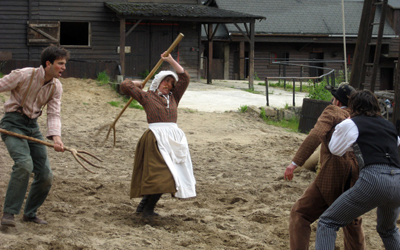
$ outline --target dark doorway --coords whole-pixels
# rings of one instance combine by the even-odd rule
[[[324,59],[324,54],[322,53],[310,53],[310,61],[309,66],[310,64],[309,72],[309,76],[312,77],[317,77],[323,75],[324,70],[323,69],[319,69],[324,66],[323,62],[318,62],[321,61]],[[316,68],[316,67],[320,67],[320,68]]]
[[[379,89],[382,90],[394,90],[393,81],[394,72],[393,68],[381,68],[380,71],[380,85]]]

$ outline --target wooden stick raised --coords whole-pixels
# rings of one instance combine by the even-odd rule
[[[109,128],[105,141],[106,140],[110,137],[109,136],[112,128],[114,135],[114,139],[113,144],[115,147],[116,141],[116,134],[115,125],[123,113],[128,107],[133,100],[133,98],[131,97],[112,124],[109,125]],[[170,46],[165,53],[164,56],[168,56],[174,49],[179,43],[183,38],[184,36],[181,32]],[[152,77],[163,62],[163,61],[161,58],[149,74],[142,83],[143,88],[144,87],[148,80]],[[103,128],[108,126],[108,125],[104,126],[103,127]]]

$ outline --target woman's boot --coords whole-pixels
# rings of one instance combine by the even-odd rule
[[[143,210],[148,200],[149,196],[150,195],[144,195],[141,201],[137,207],[136,212],[137,213],[141,213]]]
[[[162,195],[163,194],[156,194],[152,195],[147,195],[149,196],[146,204],[144,207],[142,215],[146,218],[147,217],[158,216],[158,214],[154,212],[154,207],[155,209],[156,204]]]

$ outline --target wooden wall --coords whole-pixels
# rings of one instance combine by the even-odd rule
[[[30,21],[90,22],[91,34],[90,46],[64,46],[70,51],[71,55],[70,67],[74,67],[81,68],[81,70],[74,70],[74,77],[89,77],[93,73],[88,73],[94,69],[103,70],[97,66],[93,66],[97,63],[100,65],[107,65],[106,70],[111,72],[113,78],[118,72],[118,67],[113,65],[119,65],[119,54],[117,51],[119,44],[119,20],[114,12],[110,11],[104,4],[104,0],[70,0],[66,1],[56,0],[2,0],[0,3],[0,37],[1,51],[11,51],[13,60],[22,60],[19,65],[40,59],[40,52],[47,46],[27,46],[27,22]],[[198,39],[198,33],[199,25],[191,23],[179,23],[179,29],[185,36],[179,47],[181,61],[187,71],[191,74],[192,78],[198,78],[198,72],[199,56],[197,50],[199,46]],[[176,0],[175,2],[195,4],[198,0]],[[110,2],[124,2],[124,0],[107,0]],[[170,44],[166,44],[166,50]],[[155,2],[153,1],[141,1],[144,2]]]
[[[322,66],[326,68],[335,69],[335,75],[337,79],[340,76],[344,81],[345,77],[344,63],[331,61],[343,61],[343,46],[340,44],[312,44],[305,46],[293,43],[267,43],[255,42],[255,57],[254,68],[255,74],[260,80],[264,80],[267,76],[272,77],[283,76],[283,66],[271,63],[270,57],[274,58],[275,53],[282,55],[287,53],[289,56],[288,60],[292,63],[308,66],[308,62],[294,62],[292,61],[310,60],[310,53],[321,52],[322,59],[327,61]],[[230,43],[230,57],[229,79],[238,79],[238,68],[239,43]],[[286,66],[286,76],[300,77],[300,66]],[[379,66],[386,69],[381,73],[392,72],[387,70],[394,67],[393,60],[386,59],[382,58]],[[347,54],[354,54],[355,44],[349,44],[346,48]],[[376,89],[380,89],[380,84],[381,72],[379,68],[376,83]],[[309,68],[303,66],[303,77],[309,77],[310,75]],[[371,70],[367,73],[365,85],[367,88],[370,83]],[[347,67],[348,74],[350,74],[352,65],[348,63]],[[322,74],[329,73],[329,69],[322,70]],[[385,83],[385,86],[390,86],[390,83]],[[246,49],[248,52],[248,46],[246,43]],[[278,58],[278,60],[283,60],[284,58]]]

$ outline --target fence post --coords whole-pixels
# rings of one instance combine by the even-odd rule
[[[302,65],[300,69],[301,69],[300,74],[300,78],[301,76],[300,81],[300,92],[302,92],[302,82],[303,72],[303,68]]]
[[[284,90],[286,90],[286,65],[283,65],[283,73],[285,78],[284,79]]]
[[[295,78],[293,78],[293,108],[295,105]]]
[[[268,107],[269,105],[269,96],[268,87],[269,89],[268,84],[268,79],[266,76],[265,80],[266,90],[266,103]]]

